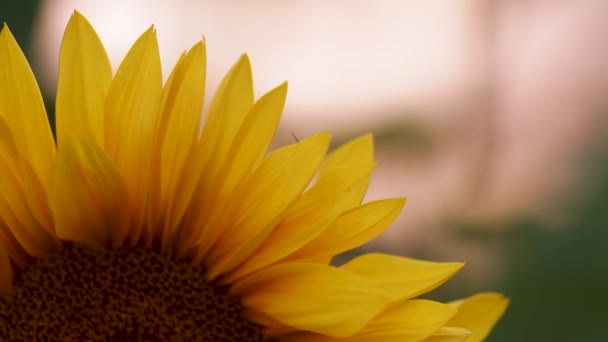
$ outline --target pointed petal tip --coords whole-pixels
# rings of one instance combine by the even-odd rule
[[[89,23],[88,19],[79,11],[75,9],[71,16],[69,22],[74,21]]]
[[[249,76],[249,78],[253,78],[251,76],[252,72],[251,63],[250,59],[247,53],[242,53],[244,54],[241,54],[236,62],[232,68],[232,70],[245,70]]]
[[[196,53],[200,53],[205,54],[206,52],[204,37],[203,39],[194,44],[186,53],[187,54]]]
[[[330,133],[326,132],[320,132],[314,135],[318,137],[318,139],[322,139],[327,145],[330,142],[332,137]],[[301,140],[297,143],[301,143],[303,140]],[[303,139],[305,140],[307,139]]]
[[[5,22],[3,22],[2,28],[0,31],[0,41],[4,41],[6,38],[7,37],[12,37],[12,34],[8,24]]]
[[[262,96],[262,97],[259,101],[263,98],[280,98],[283,106],[285,105],[286,97],[287,99],[287,93],[288,87],[287,80],[279,85],[272,89]],[[282,112],[284,108],[280,111]]]
[[[240,55],[238,61],[237,59],[237,64],[246,63],[250,65],[250,59],[247,53],[244,53]]]
[[[404,196],[405,197],[398,197],[393,199],[393,200],[395,204],[395,208],[399,208],[399,211],[403,210],[407,202],[408,198]]]
[[[70,17],[65,29],[65,33],[72,29],[80,30],[84,27],[89,26],[92,28],[91,24],[88,21],[81,13],[75,10]],[[64,32],[64,40],[66,36]]]
[[[156,29],[154,24],[151,24],[149,28],[144,31],[144,32],[140,37],[140,39],[144,37],[149,38],[150,38],[150,35],[155,41],[156,39]]]

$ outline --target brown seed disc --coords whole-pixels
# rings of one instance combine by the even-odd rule
[[[264,341],[261,327],[245,319],[242,314],[243,310],[238,299],[227,294],[225,288],[206,282],[203,268],[161,254],[151,249],[138,248],[101,251],[79,245],[67,245],[63,251],[46,259],[40,259],[22,270],[9,298],[5,301],[0,300],[0,341],[213,341],[221,342],[244,341]]]

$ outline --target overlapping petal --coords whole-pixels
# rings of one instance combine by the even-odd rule
[[[320,177],[331,172],[336,168],[340,169],[366,162],[373,162],[373,138],[371,134],[367,134],[350,141],[333,150],[324,161],[319,171]],[[353,184],[349,190],[349,198],[345,210],[356,206],[360,204],[364,197],[370,180],[369,178],[357,184]]]
[[[105,99],[104,112],[105,151],[113,162],[125,181],[128,189],[129,197],[130,224],[132,231],[131,240],[135,240],[140,234],[144,218],[146,201],[148,195],[150,170],[153,152],[152,145],[158,122],[162,85],[162,77],[157,39],[153,26],[140,36],[121,63],[111,84]],[[152,238],[152,233],[148,232],[148,240]]]
[[[55,220],[57,236],[65,240],[82,243],[102,249],[111,246],[121,246],[129,233],[129,217],[126,208],[128,204],[127,188],[122,178],[102,149],[92,142],[78,139],[69,139],[59,154],[57,162],[50,178],[48,195],[50,204]]]
[[[509,299],[505,298],[502,294],[496,293],[481,293],[470,297],[450,303],[450,305],[458,310],[458,314],[448,322],[449,326],[464,328],[472,332],[472,335],[465,341],[470,342],[477,342],[482,341],[487,337],[494,326],[504,313],[509,303]]]
[[[276,226],[285,215],[289,207],[299,196],[313,177],[326,152],[330,139],[329,134],[318,134],[298,143],[276,150],[268,156],[250,178],[241,184],[235,192],[235,196],[228,202],[232,205],[225,208],[212,225],[222,230],[213,247],[205,257],[205,262],[209,277],[213,279],[218,275],[230,271],[249,256],[271,233]]]
[[[279,260],[292,253],[322,233],[352,202],[351,189],[358,186],[362,183],[366,183],[375,165],[373,162],[363,162],[358,165],[336,168],[319,176],[319,180],[292,205],[285,216],[279,224],[265,240],[255,253],[248,257],[247,261],[226,279],[229,281]]]
[[[439,329],[432,335],[425,339],[424,338],[424,342],[462,342],[466,341],[473,334],[468,330],[463,328],[453,327],[448,327],[444,326]]]
[[[163,89],[161,116],[155,139],[155,152],[153,170],[160,170],[160,175],[152,174],[151,182],[160,182],[158,189],[158,197],[154,198],[149,197],[149,201],[158,201],[153,210],[164,215],[163,222],[149,222],[153,226],[161,224],[163,228],[162,240],[168,243],[188,205],[198,182],[203,164],[204,157],[201,151],[202,145],[198,143],[198,139],[205,89],[206,63],[206,51],[203,42],[199,42],[178,62],[169,80]]]
[[[218,88],[209,109],[200,140],[199,153],[203,166],[200,174],[200,178],[191,200],[190,207],[185,216],[183,225],[187,231],[185,235],[195,241],[211,231],[204,229],[199,229],[196,233],[192,227],[199,227],[204,226],[216,204],[222,184],[217,181],[233,144],[234,139],[251,109],[254,104],[254,96],[253,83],[250,63],[247,56],[243,55],[229,71]],[[188,243],[182,240],[183,245]]]
[[[388,305],[390,298],[384,294],[383,290],[363,278],[341,269],[312,263],[297,263],[273,267],[253,274],[238,282],[232,288],[232,292],[242,296],[244,305],[252,310],[259,311],[286,325],[334,337],[350,336],[362,329]]]
[[[217,221],[223,220],[226,212],[232,210],[226,206],[236,205],[229,199],[237,194],[236,189],[239,183],[246,182],[257,169],[267,152],[276,131],[285,101],[287,84],[285,83],[270,91],[259,99],[244,118],[242,124],[231,142],[226,142],[230,147],[226,155],[225,160],[216,178],[212,180],[214,184],[208,189],[200,190],[207,194],[205,203],[202,208],[203,214],[198,216],[199,220],[192,223],[200,230],[195,240],[200,244],[198,248],[198,256],[204,256],[223,232],[219,228],[223,225]],[[205,207],[212,208],[206,211]]]
[[[44,192],[38,182],[38,177],[30,168],[25,159],[21,156],[13,135],[5,121],[0,116],[0,219],[7,231],[6,236],[14,237],[28,254],[34,256],[45,256],[55,251],[57,244],[52,227],[48,221],[48,214],[45,200],[39,198]]]
[[[456,314],[456,310],[444,304],[427,300],[409,300],[390,306],[367,324],[364,328],[353,335],[340,338],[326,335],[303,332],[288,333],[279,341],[290,342],[407,342],[417,342],[422,340],[434,333],[452,317]]]
[[[465,265],[461,263],[437,263],[378,253],[370,253],[353,259],[342,267],[373,282],[384,289],[395,301],[412,298],[430,291],[445,282],[450,278]]]
[[[399,215],[405,204],[405,199],[386,199],[371,202],[358,206],[343,213],[326,229],[317,237],[309,243],[285,259],[288,260],[305,260],[321,258],[335,255],[362,245],[377,236],[387,228]]]

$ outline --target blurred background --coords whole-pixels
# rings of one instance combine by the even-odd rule
[[[276,144],[283,145],[322,130],[334,134],[334,146],[371,130],[375,134],[378,165],[367,199],[408,195],[408,205],[397,222],[375,241],[337,261],[374,250],[439,261],[467,261],[466,269],[429,297],[447,301],[480,291],[497,290],[512,298],[511,306],[488,341],[604,341],[608,299],[608,43],[608,1],[526,0],[498,1],[470,0],[454,1],[392,0],[360,1],[339,0],[281,1],[274,0],[158,1],[146,0],[64,1],[4,0],[0,2],[0,21],[8,23],[32,64],[52,117],[60,40],[67,21],[75,8],[84,14],[96,28],[116,68],[134,40],[153,23],[157,29],[165,77],[181,52],[205,35],[208,52],[209,97],[226,71],[243,51],[252,59],[257,96],[286,79],[290,81],[290,94]]]

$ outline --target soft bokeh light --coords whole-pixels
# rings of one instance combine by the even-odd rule
[[[260,82],[260,93],[285,79],[290,81],[290,96],[286,116],[288,123],[307,133],[321,127],[358,127],[363,122],[377,125],[378,115],[399,117],[402,110],[424,111],[443,97],[477,85],[480,72],[470,72],[484,62],[479,50],[476,20],[479,4],[471,0],[449,4],[439,1],[424,2],[376,1],[372,3],[346,1],[172,1],[128,1],[109,0],[102,2],[44,2],[38,25],[37,46],[41,52],[38,59],[43,66],[44,83],[50,92],[54,90],[57,72],[57,53],[64,25],[76,5],[92,21],[106,45],[115,68],[135,38],[153,22],[157,29],[164,70],[169,71],[180,53],[203,35],[208,43],[211,90],[224,72],[241,53],[248,52],[255,66],[256,82]]]

